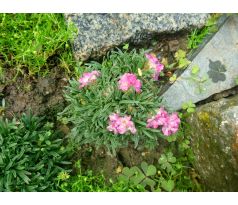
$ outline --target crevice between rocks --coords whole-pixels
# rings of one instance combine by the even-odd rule
[[[217,101],[223,98],[229,98],[233,96],[238,94],[238,86],[236,86],[230,89],[225,90],[219,93],[216,93],[206,99],[203,100],[198,102],[198,103],[195,104],[198,106],[199,106],[215,101]]]

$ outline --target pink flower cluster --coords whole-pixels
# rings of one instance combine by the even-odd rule
[[[101,76],[100,75],[100,72],[98,71],[91,71],[93,72],[88,72],[83,74],[83,75],[79,80],[80,86],[78,87],[82,88],[86,86],[95,81],[96,81],[97,77]]]
[[[136,129],[134,124],[131,120],[131,116],[127,116],[121,117],[117,114],[116,113],[112,113],[109,117],[109,126],[106,128],[110,131],[115,133],[113,134],[124,134],[129,131],[130,132],[133,134],[135,134],[137,130]]]
[[[140,80],[138,80],[135,74],[130,73],[126,73],[120,77],[119,84],[119,89],[123,91],[127,91],[128,90],[132,87],[134,88],[137,93],[141,92],[141,88],[142,84]]]
[[[153,76],[154,80],[158,80],[158,78],[160,74],[160,72],[164,69],[164,65],[160,63],[160,62],[156,57],[151,54],[145,54],[146,57],[149,61],[149,65],[153,70],[154,68],[154,72]]]
[[[177,132],[178,128],[179,128],[180,120],[177,113],[174,113],[170,115],[163,109],[165,108],[160,108],[160,109],[156,115],[151,118],[147,120],[147,128],[151,128],[156,129],[160,126],[162,126],[162,131],[164,135],[168,136]]]

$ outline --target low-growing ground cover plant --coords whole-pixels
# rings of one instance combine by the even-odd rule
[[[167,140],[171,142],[170,146],[162,153],[157,163],[151,164],[144,162],[137,166],[127,167],[123,167],[117,176],[113,180],[105,178],[101,172],[96,174],[89,170],[82,172],[80,161],[77,161],[74,167],[77,171],[77,175],[70,175],[63,171],[57,177],[57,190],[65,192],[138,192],[156,192],[167,191],[165,192],[203,191],[204,189],[199,182],[199,177],[192,167],[192,165],[194,158],[190,145],[189,136],[186,136],[187,122],[182,121],[181,129],[174,135],[169,136]]]
[[[59,173],[56,180],[57,182],[57,189],[58,191],[69,192],[136,192],[141,192],[146,191],[144,187],[136,185],[130,184],[127,183],[129,182],[125,182],[117,180],[112,181],[112,180],[107,181],[103,175],[104,174],[94,174],[91,170],[87,170],[87,171],[83,173],[81,169],[81,165],[80,161],[75,162],[75,166],[77,169],[77,175],[73,176],[70,175],[64,172]]]
[[[186,130],[189,129],[188,124],[183,120],[182,120],[180,128],[178,132],[174,135],[169,136],[167,139],[170,143],[170,146],[164,150],[159,159],[158,162],[153,165],[150,165],[143,161],[139,166],[128,167],[124,167],[121,174],[119,176],[118,181],[122,180],[128,186],[134,185],[139,185],[143,187],[147,191],[169,191],[167,192],[176,191],[201,191],[205,188],[200,185],[199,181],[198,176],[192,167],[194,156],[190,144],[189,136],[186,135]]]
[[[139,147],[154,148],[157,144],[158,137],[166,138],[165,137],[175,133],[179,129],[180,119],[176,113],[168,113],[165,109],[160,107],[159,87],[159,75],[164,67],[152,54],[145,54],[142,49],[138,54],[134,49],[130,52],[118,50],[113,51],[104,59],[102,63],[93,62],[86,64],[79,79],[70,80],[70,86],[66,87],[65,97],[68,102],[68,105],[63,112],[59,114],[59,119],[73,128],[69,134],[72,140],[80,145],[87,144],[91,144],[97,147],[105,146],[109,152],[115,154],[117,149],[128,145],[128,143],[133,143],[135,147]],[[146,62],[150,66],[145,67]]]
[[[43,119],[30,115],[23,115],[19,121],[14,120],[10,121],[1,118],[0,121],[0,191],[55,191],[55,178],[61,170],[68,171],[70,170],[68,158],[71,154],[71,150],[70,146],[65,146],[63,140],[62,136],[59,132],[53,131],[53,124],[51,123],[43,122]]]
[[[19,73],[32,75],[37,74],[44,74],[48,72],[49,62],[48,63],[49,58],[58,54],[61,66],[66,72],[70,72],[71,68],[69,66],[73,60],[73,56],[69,54],[71,52],[69,40],[72,40],[77,32],[76,27],[72,24],[66,25],[64,18],[62,14],[0,14],[0,25],[1,29],[0,38],[0,77],[4,74],[4,70],[10,67],[15,75],[18,75]]]

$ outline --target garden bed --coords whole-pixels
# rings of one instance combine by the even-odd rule
[[[69,144],[74,143],[69,140],[71,131],[78,124],[72,121],[73,117],[68,114],[69,122],[65,122],[65,116],[61,114],[70,103],[70,97],[64,97],[70,92],[64,86],[70,86],[69,80],[74,78],[78,80],[82,75],[84,70],[90,69],[94,66],[89,61],[79,66],[74,62],[68,41],[62,38],[58,47],[50,51],[43,64],[37,66],[41,69],[34,73],[33,70],[34,64],[20,64],[22,60],[14,61],[15,50],[8,50],[8,56],[5,55],[5,49],[0,51],[0,57],[2,68],[2,72],[0,88],[1,93],[0,98],[2,102],[1,117],[11,119],[16,118],[18,123],[23,113],[32,114],[45,117],[44,121],[53,123],[53,128],[52,132],[60,132],[64,142]],[[189,140],[186,134],[186,124],[182,122],[180,131],[175,135],[165,138],[160,138],[156,141],[150,143],[157,143],[152,150],[147,147],[136,148],[135,144],[130,141],[122,146],[116,147],[114,153],[108,151],[107,147],[104,143],[100,144],[98,140],[95,147],[93,139],[91,143],[83,143],[77,146],[73,146],[74,152],[71,158],[73,165],[80,159],[80,174],[85,173],[90,169],[96,175],[103,173],[108,184],[111,179],[116,180],[119,175],[125,173],[123,168],[136,166],[139,167],[144,161],[156,167],[158,173],[154,173],[145,177],[155,180],[156,185],[152,186],[151,184],[142,187],[147,188],[141,190],[158,191],[200,191],[199,179],[192,167],[192,152],[189,147]],[[185,56],[176,58],[176,53],[187,52],[188,33],[177,34],[161,36],[161,39],[156,39],[151,47],[142,46],[144,49],[151,53],[162,62],[165,68],[161,74],[159,84],[157,81],[158,91],[166,84],[173,81],[174,73],[178,67],[185,67],[178,62]],[[72,166],[72,172],[66,172],[66,175],[58,175],[54,172],[54,177],[58,179],[58,190],[64,190],[65,182],[69,177],[67,174],[75,175],[79,174],[77,166]],[[124,45],[119,52],[123,58],[133,59],[132,56],[138,57],[139,49],[135,50],[129,45]],[[134,71],[141,79],[149,69],[145,58],[140,56],[142,64],[138,67],[134,67],[130,72]],[[106,63],[102,60],[99,60],[98,66],[104,65],[109,67],[113,65],[114,61],[109,59]],[[14,185],[11,185],[11,191],[18,191],[22,188],[15,189]],[[45,53],[45,49],[37,51],[40,55],[41,52]],[[135,118],[136,112],[131,112]],[[76,88],[72,85],[72,92]],[[45,190],[50,190],[49,188],[54,189],[50,186]],[[111,191],[103,189],[100,191]],[[64,36],[70,36],[70,33]],[[139,75],[142,71],[142,77]],[[72,111],[71,114],[78,111]],[[74,137],[80,134],[76,133]],[[142,137],[142,146],[144,142]],[[147,119],[144,115],[142,118]],[[133,56],[130,52],[134,52]],[[118,56],[114,56],[116,60]],[[147,137],[152,135],[149,133]],[[139,67],[141,71],[137,70]]]

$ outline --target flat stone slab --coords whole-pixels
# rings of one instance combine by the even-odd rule
[[[236,85],[235,80],[238,76],[238,15],[233,15],[228,18],[218,31],[196,56],[188,67],[177,79],[174,84],[169,87],[167,91],[162,94],[163,99],[162,101],[164,105],[172,110],[177,110],[181,109],[182,104],[191,100],[194,103],[201,101],[216,93],[220,93],[220,92],[225,90],[230,89]],[[198,66],[201,70],[195,75],[193,75],[192,72],[194,66]]]
[[[77,60],[85,61],[89,58],[96,58],[106,54],[109,49],[119,46],[125,43],[130,43],[137,44],[151,42],[152,38],[160,34],[173,33],[183,30],[190,30],[195,28],[199,28],[205,25],[206,21],[210,14],[90,14],[84,13],[82,14],[65,14],[65,17],[68,22],[73,21],[78,28],[78,35],[73,44],[75,56]]]

